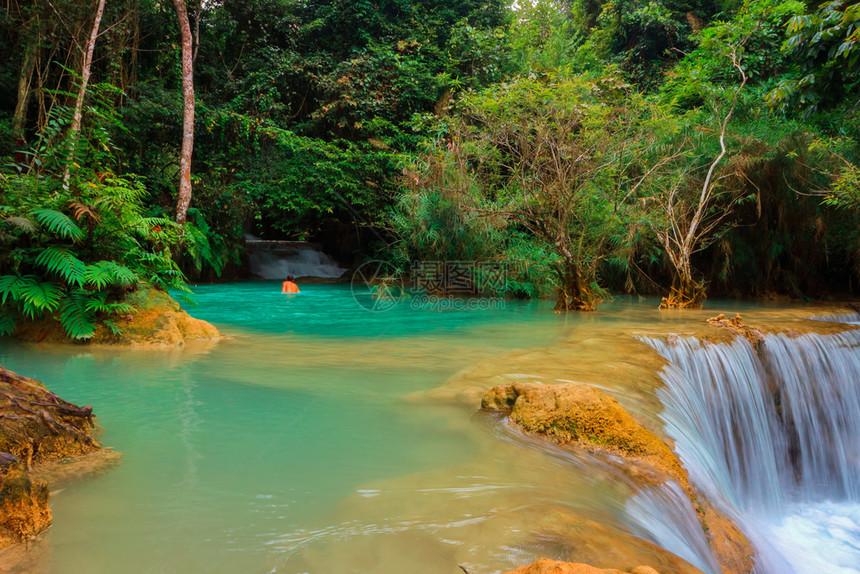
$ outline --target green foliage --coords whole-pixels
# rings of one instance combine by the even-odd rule
[[[835,105],[850,97],[857,96],[860,85],[860,3],[836,0],[821,4],[816,12],[806,14],[801,12],[794,15],[786,25],[788,35],[783,47],[785,51],[800,57],[799,65],[793,74],[783,79],[769,95],[770,102],[797,106],[809,113],[821,108]]]
[[[487,90],[462,96],[455,108],[456,116],[447,122],[446,136],[405,178],[410,191],[405,194],[393,216],[393,225],[415,256],[428,259],[499,259],[505,254],[530,253],[539,258],[523,277],[514,277],[521,292],[536,293],[553,283],[559,287],[565,308],[595,308],[598,301],[597,273],[626,227],[635,196],[636,168],[630,160],[636,157],[641,123],[647,115],[647,105],[627,92],[628,86],[614,76],[593,77],[548,75],[543,78],[519,78]],[[536,281],[534,270],[553,273]]]
[[[662,88],[663,98],[676,106],[687,109],[707,105],[724,92],[733,90],[738,84],[739,72],[731,66],[727,57],[731,50],[735,49],[752,88],[772,85],[775,78],[784,72],[788,64],[786,57],[778,48],[783,28],[788,20],[805,9],[804,4],[797,0],[746,1],[732,20],[718,21],[700,33],[700,46],[688,55],[671,73]]]
[[[113,176],[84,178],[76,177],[69,189],[64,189],[58,180],[34,175],[8,174],[0,177],[0,189],[3,199],[0,212],[0,334],[10,334],[19,319],[35,320],[45,317],[55,317],[71,338],[86,339],[94,335],[97,324],[115,314],[128,313],[131,309],[121,301],[125,293],[135,287],[138,281],[145,280],[165,288],[185,289],[182,276],[171,257],[171,251],[180,241],[181,231],[170,219],[144,217],[142,202],[144,190],[132,180]]]

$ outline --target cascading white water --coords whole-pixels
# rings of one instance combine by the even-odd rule
[[[266,241],[249,238],[246,243],[249,265],[252,273],[265,279],[283,279],[292,274],[297,277],[340,278],[346,270],[320,249],[318,245],[312,243],[279,241]]]
[[[759,559],[756,572],[779,574],[789,572],[806,573],[835,572],[856,573],[860,560],[860,330],[830,335],[765,335],[761,361],[749,341],[740,337],[730,344],[705,344],[692,337],[642,338],[670,362],[661,374],[666,386],[658,392],[665,408],[662,418],[693,483],[739,523],[757,547]]]
[[[625,508],[625,517],[635,534],[656,544],[682,558],[707,574],[716,574],[721,571],[712,555],[697,515],[687,495],[677,483],[670,482],[641,490],[628,501]]]

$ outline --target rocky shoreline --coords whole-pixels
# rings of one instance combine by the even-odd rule
[[[17,374],[0,367],[0,549],[30,540],[49,528],[52,520],[49,505],[49,487],[62,478],[109,467],[116,462],[120,455],[102,447],[93,436],[95,425],[92,408],[88,406],[81,407],[60,398],[38,381]]]

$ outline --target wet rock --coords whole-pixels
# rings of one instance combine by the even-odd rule
[[[750,544],[739,528],[693,489],[685,470],[669,447],[657,436],[643,427],[612,398],[589,385],[581,384],[542,385],[527,383],[515,383],[494,388],[485,395],[482,405],[485,409],[509,411],[511,419],[528,431],[540,434],[559,443],[570,445],[595,453],[603,453],[623,458],[628,470],[644,483],[657,484],[672,480],[680,484],[695,508],[713,553],[726,574],[750,573],[755,565],[754,554]]]
[[[745,324],[740,314],[736,314],[733,319],[727,319],[724,314],[720,314],[707,320],[707,324],[728,329],[735,332],[744,337],[750,342],[758,355],[761,356],[763,352],[764,339],[761,331],[757,329]]]
[[[135,311],[130,314],[114,319],[114,323],[121,330],[121,334],[116,334],[104,325],[99,325],[94,336],[90,339],[84,341],[70,339],[58,321],[51,319],[20,323],[14,332],[15,337],[29,342],[68,343],[140,347],[175,347],[185,345],[188,341],[219,339],[220,335],[217,329],[208,322],[191,317],[181,307],[169,294],[145,284],[140,284],[136,290],[126,296],[125,302],[133,307]]]
[[[526,430],[544,435],[562,443],[572,443],[591,451],[599,450],[643,463],[688,487],[686,474],[671,450],[656,436],[633,419],[631,415],[612,398],[591,386],[582,384],[543,385],[527,383],[515,383],[494,388],[486,394],[482,403],[483,408],[491,410],[511,410],[511,418]]]
[[[36,380],[21,376],[0,367],[0,451],[0,514],[0,548],[28,540],[49,527],[51,523],[51,514],[48,505],[48,484],[46,480],[34,478],[30,471],[37,466],[95,453],[101,449],[91,434],[93,423],[91,406],[80,407],[58,397]]]
[[[512,410],[518,396],[512,385],[496,386],[486,393],[482,400],[481,406],[483,409],[496,410]]]
[[[614,569],[605,569],[597,568],[584,564],[558,561],[542,558],[531,564],[519,568],[506,574],[660,574],[655,570],[647,566],[639,566],[630,571],[625,571]]]
[[[30,480],[20,460],[17,464],[0,472],[0,548],[4,548],[12,544],[28,540],[51,526],[51,515],[48,505],[48,484],[44,481]]]

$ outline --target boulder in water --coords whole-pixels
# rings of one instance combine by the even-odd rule
[[[526,430],[544,435],[560,443],[571,443],[591,451],[598,450],[621,456],[626,460],[640,463],[676,480],[683,486],[689,488],[686,474],[671,450],[655,435],[643,427],[611,397],[589,385],[581,384],[542,385],[527,383],[516,383],[492,388],[482,400],[482,408],[494,410],[511,410],[511,418]]]
[[[754,554],[750,544],[739,528],[728,518],[718,511],[692,488],[685,470],[675,455],[662,440],[637,422],[618,402],[601,391],[585,384],[544,385],[528,383],[516,383],[494,387],[482,399],[482,409],[508,411],[512,420],[528,431],[543,435],[559,443],[574,446],[598,454],[602,453],[620,457],[629,465],[628,470],[647,483],[658,484],[673,480],[681,485],[696,511],[714,556],[726,574],[750,573],[755,565]]]

